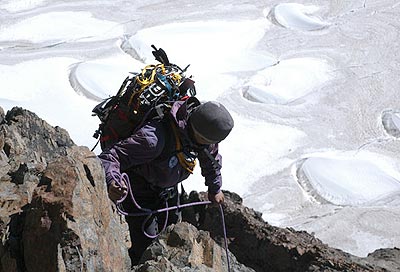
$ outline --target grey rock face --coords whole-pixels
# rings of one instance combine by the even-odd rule
[[[400,249],[398,248],[395,248],[391,249],[380,249],[373,252],[368,255],[366,259],[371,262],[374,262],[381,266],[389,271],[400,271]]]
[[[112,210],[106,194],[103,171],[97,158],[88,148],[75,146],[66,131],[58,127],[52,127],[33,113],[19,108],[14,108],[5,115],[1,115],[0,136],[1,150],[0,175],[0,232],[2,239],[0,246],[0,271],[116,271],[123,271],[129,267],[129,259],[127,255],[124,235],[126,228],[118,222],[118,216]]]
[[[146,250],[141,261],[143,263],[134,269],[138,271],[196,271],[210,271],[208,272],[228,271],[227,257],[224,249],[211,238],[209,232],[198,230],[192,225],[186,222],[182,222],[168,227],[164,233]],[[233,254],[228,252],[231,271],[237,271],[250,272],[254,270],[243,265],[238,262]]]

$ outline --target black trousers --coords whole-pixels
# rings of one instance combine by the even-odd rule
[[[125,216],[126,222],[128,223],[131,242],[131,247],[128,251],[133,265],[137,265],[145,250],[152,242],[155,238],[150,238],[145,235],[144,231],[148,234],[154,236],[161,231],[166,219],[166,212],[162,213],[155,214],[143,225],[147,217],[148,216]],[[165,191],[161,188],[152,186],[142,177],[135,175],[129,175],[132,189],[135,200],[140,207],[153,210],[165,208],[167,200],[169,207],[177,205],[179,196],[178,195],[177,187],[174,188],[175,193],[173,197],[166,200],[160,195]],[[129,195],[122,204],[125,211],[131,213],[141,213],[143,212],[136,207]],[[179,210],[168,211],[168,220],[167,225],[173,224],[177,222],[179,217]]]

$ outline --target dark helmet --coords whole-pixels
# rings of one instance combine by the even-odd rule
[[[195,139],[198,143],[205,144],[212,144],[217,143],[225,139],[228,135],[234,126],[234,122],[232,117],[228,111],[223,105],[218,102],[214,101],[210,101],[201,104],[192,111],[189,118],[189,123],[193,131]]]

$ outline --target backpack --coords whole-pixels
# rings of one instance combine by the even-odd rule
[[[99,128],[95,132],[93,137],[99,140],[92,150],[92,152],[100,141],[101,151],[109,148],[115,143],[130,136],[148,120],[155,118],[162,118],[168,112],[175,101],[181,100],[185,100],[196,95],[194,82],[190,77],[184,76],[189,65],[182,69],[178,66],[169,62],[168,58],[165,52],[162,48],[158,49],[152,44],[153,51],[152,52],[156,60],[161,63],[153,65],[148,65],[139,73],[131,73],[123,82],[116,95],[106,99],[94,107],[92,116],[97,116],[100,120]]]

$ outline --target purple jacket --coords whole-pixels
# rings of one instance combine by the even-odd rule
[[[175,151],[176,142],[172,130],[168,128],[165,122],[155,120],[151,120],[135,132],[132,136],[117,143],[107,150],[103,151],[99,156],[105,171],[107,184],[111,183],[113,179],[119,179],[122,173],[134,168],[134,172],[144,178],[150,183],[159,187],[164,188],[173,186],[189,177],[190,173],[178,162]],[[220,169],[213,168],[213,161],[203,153],[200,152],[197,157],[201,168],[201,173],[205,178],[205,183],[208,187],[209,193],[219,193],[222,183],[222,179]],[[187,112],[187,103],[184,101],[179,101],[174,103],[170,113],[172,119],[177,125],[182,142],[183,148],[193,149],[194,147],[188,135]],[[218,144],[208,146],[209,153],[221,164],[222,160],[221,156],[218,152]]]

